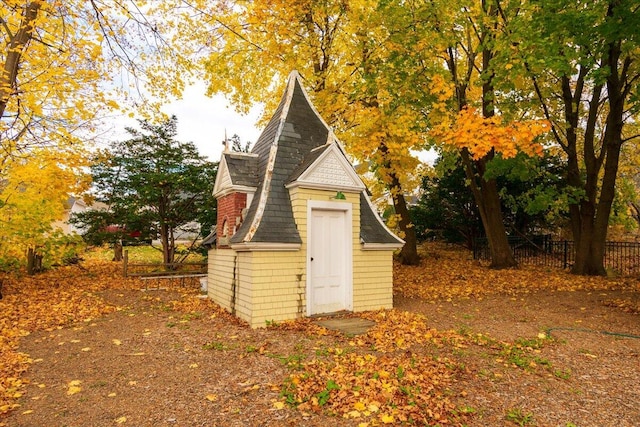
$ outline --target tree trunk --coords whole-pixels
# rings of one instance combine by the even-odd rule
[[[486,156],[478,160],[472,160],[468,151],[463,149],[463,164],[467,164],[465,169],[478,207],[490,250],[491,256],[490,268],[498,269],[515,267],[517,264],[510,246],[503,220],[501,203],[496,179],[485,179],[486,164],[493,159],[495,154],[493,150]],[[484,119],[495,116],[495,104],[494,74],[491,68],[491,63],[494,53],[489,42],[493,39],[497,23],[488,20],[487,24],[494,27],[490,29],[483,26],[482,37],[484,45],[482,49],[482,69],[487,75],[483,81],[482,92],[482,111]],[[498,11],[494,3],[483,0],[482,6],[486,16],[496,20]]]
[[[484,211],[484,215],[481,214],[491,254],[491,262],[490,267],[496,269],[516,267],[517,264],[510,246],[503,220],[499,195],[496,181],[493,179],[486,180],[481,184],[482,200],[482,205],[481,212]]]
[[[640,227],[640,205],[636,202],[631,202],[630,205],[631,214],[636,223],[636,227]]]
[[[27,274],[32,276],[35,272],[35,252],[33,248],[29,248],[27,254]]]
[[[113,261],[117,262],[122,261],[123,257],[123,247],[121,242],[116,242],[114,245],[114,254]]]
[[[400,218],[398,224],[400,230],[403,234],[403,239],[405,243],[401,250],[398,258],[403,265],[419,265],[420,259],[417,249],[417,239],[415,229],[412,223],[404,196],[402,186],[398,176],[393,170],[390,159],[388,157],[388,148],[385,143],[380,143],[379,150],[382,155],[382,163],[385,169],[389,170],[388,175],[389,181],[388,188],[391,193],[395,212]]]
[[[417,239],[414,225],[411,222],[409,212],[398,177],[395,173],[391,173],[391,188],[393,196],[393,201],[395,212],[400,218],[398,226],[403,233],[405,243],[401,250],[399,257],[400,262],[404,265],[419,265],[420,259],[417,249]]]
[[[34,24],[42,5],[42,1],[31,1],[26,6],[23,13],[22,21],[18,30],[15,34],[9,41],[6,51],[6,58],[0,77],[0,117],[4,117],[5,109],[14,90],[21,61],[22,54],[33,37]]]
[[[163,257],[163,263],[167,265],[174,263],[175,249],[175,244],[172,233],[169,226],[163,223],[160,226],[160,238],[162,247]]]
[[[610,70],[606,83],[608,109],[600,156],[594,156],[594,147],[590,124],[595,119],[598,106],[599,97],[592,97],[585,136],[585,165],[587,181],[585,185],[586,197],[580,204],[579,226],[574,223],[573,228],[579,230],[579,235],[573,237],[576,241],[576,259],[571,273],[583,275],[606,275],[604,264],[604,257],[609,220],[615,192],[615,185],[619,164],[619,159],[623,141],[622,137],[623,133],[626,91],[625,84],[631,59],[626,57],[620,70],[621,43],[613,41],[609,44],[605,60]],[[598,180],[603,160],[604,169],[598,198]],[[614,4],[610,4],[608,14],[612,16]]]
[[[490,267],[498,269],[515,267],[517,265],[508,241],[506,230],[504,226],[500,199],[495,179],[485,179],[486,164],[494,158],[493,150],[483,158],[474,160],[467,149],[462,149],[460,153],[464,170],[476,203],[487,238],[492,260]],[[495,115],[494,102],[495,98],[493,80],[494,75],[491,69],[491,62],[493,55],[489,41],[493,36],[492,29],[485,27],[492,24],[494,32],[497,25],[495,21],[488,20],[482,27],[481,38],[483,44],[482,49],[482,70],[487,74],[483,81],[482,92],[483,92],[482,107],[483,117],[487,118]],[[462,111],[467,105],[466,94],[468,79],[463,82],[458,80],[456,61],[453,53],[449,55],[448,66],[456,86],[456,91],[458,110]],[[498,11],[494,3],[483,0],[482,7],[487,17],[496,19]],[[468,63],[470,70],[475,62],[475,54],[468,58]]]
[[[517,264],[507,238],[506,230],[504,226],[500,200],[496,180],[492,179],[487,180],[483,177],[486,167],[486,163],[493,157],[492,153],[479,160],[473,161],[467,149],[461,151],[462,162],[472,192],[478,208],[487,239],[491,255],[491,268],[498,269],[515,267]]]

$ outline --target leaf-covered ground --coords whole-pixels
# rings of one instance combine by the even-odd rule
[[[87,261],[34,277],[6,278],[0,307],[0,426],[83,426],[232,425],[307,426],[443,425],[634,426],[640,423],[640,322],[638,315],[640,298],[637,279],[588,279],[538,268],[492,271],[470,259],[468,252],[442,245],[425,246],[425,260],[420,267],[395,266],[395,310],[358,314],[376,323],[366,334],[350,337],[322,328],[308,318],[253,331],[198,295],[198,284],[164,283],[165,290],[141,291],[145,285],[134,279],[123,279],[116,263]]]

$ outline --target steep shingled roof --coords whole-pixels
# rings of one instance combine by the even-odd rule
[[[230,244],[247,243],[302,243],[294,218],[288,191],[285,185],[300,176],[329,145],[338,144],[331,130],[312,105],[303,87],[298,73],[294,71],[290,74],[285,92],[274,114],[251,151],[257,158],[257,189],[242,224],[236,233],[230,239]],[[361,240],[365,243],[385,243],[402,244],[402,240],[393,235],[378,219],[366,197],[361,195],[361,221],[362,225]],[[231,169],[233,163],[227,163]]]
[[[233,185],[237,185],[251,187],[256,187],[258,182],[257,169],[257,164],[258,158],[255,156],[250,156],[244,153],[224,152],[223,156],[228,168],[231,181]]]

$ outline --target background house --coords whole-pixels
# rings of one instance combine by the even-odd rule
[[[218,214],[215,244],[209,252],[208,294],[213,300],[255,327],[264,326],[266,322],[345,311],[360,311],[392,307],[392,253],[404,243],[387,228],[372,207],[365,186],[354,170],[336,137],[311,104],[297,73],[293,72],[289,77],[285,92],[275,112],[250,153],[223,153],[214,188],[214,195],[218,201]]]
[[[70,223],[69,220],[73,214],[84,212],[88,210],[103,210],[107,208],[106,204],[99,202],[93,202],[93,204],[89,205],[81,198],[74,196],[69,196],[65,205],[65,210],[61,219],[53,224],[54,228],[59,228],[66,234],[81,234],[85,231]]]

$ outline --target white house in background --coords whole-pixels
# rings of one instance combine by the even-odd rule
[[[107,205],[100,202],[94,202],[93,204],[89,205],[81,198],[74,196],[69,196],[66,202],[66,207],[62,218],[58,221],[54,222],[53,227],[61,229],[66,234],[80,234],[84,231],[69,223],[69,220],[72,214],[84,212],[90,210],[103,210],[107,209]]]

